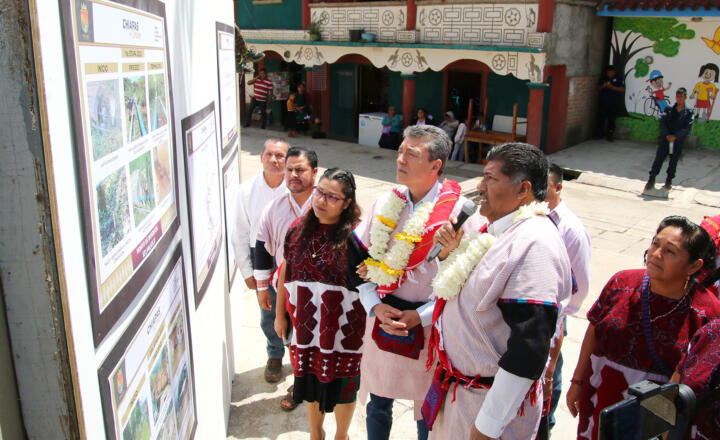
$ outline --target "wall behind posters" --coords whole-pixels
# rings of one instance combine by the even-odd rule
[[[659,112],[655,100],[664,96],[667,105],[674,106],[676,89],[684,86],[688,92],[687,106],[693,107],[703,120],[706,112],[700,109],[697,100],[698,96],[691,97],[696,86],[704,82],[701,70],[702,66],[710,66],[703,71],[708,75],[710,87],[720,87],[717,70],[720,65],[720,17],[701,17],[699,21],[686,17],[615,17],[613,21],[614,33],[611,43],[611,64],[625,61],[626,83],[625,104],[630,118],[620,118],[617,123],[631,128],[631,138],[655,142],[659,134],[658,124]],[[720,149],[720,109],[713,108],[708,123],[698,119],[691,134],[697,135],[700,146],[716,149]],[[612,51],[617,48],[618,58],[613,58]]]
[[[176,200],[181,224],[169,247],[135,297],[101,341],[94,341],[88,286],[88,266],[77,263],[91,260],[84,247],[83,217],[78,163],[74,149],[76,141],[71,110],[74,106],[73,81],[66,60],[58,55],[65,52],[63,30],[68,26],[59,4],[68,5],[71,0],[63,0],[35,9],[31,18],[38,37],[33,43],[37,51],[35,59],[41,99],[44,146],[50,159],[48,174],[55,211],[53,225],[57,233],[58,269],[61,275],[67,333],[79,432],[83,438],[105,438],[112,427],[105,426],[103,413],[107,384],[100,384],[97,373],[137,325],[148,317],[144,316],[162,286],[160,280],[176,262],[183,261],[189,335],[193,365],[188,370],[194,384],[192,391],[197,423],[193,438],[212,439],[225,438],[229,414],[230,389],[234,375],[225,240],[221,240],[220,254],[201,303],[195,305],[186,186],[182,137],[180,120],[214,103],[216,116],[219,122],[216,29],[216,21],[232,25],[233,1],[219,0],[167,2],[164,7],[172,90],[176,166],[174,172],[178,190]],[[143,5],[144,0],[124,2]]]

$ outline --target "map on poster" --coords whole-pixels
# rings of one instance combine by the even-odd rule
[[[240,182],[237,141],[236,141],[233,149],[234,151],[223,168],[223,180],[225,200],[224,199],[226,232],[226,244],[228,264],[228,274],[229,288],[231,289],[237,269],[237,264],[234,251],[234,247],[231,241],[235,229],[236,203],[237,197],[240,187]]]
[[[222,155],[225,158],[231,151],[238,134],[237,89],[234,26],[216,22],[216,31],[218,70],[219,104],[219,113]]]
[[[206,291],[216,265],[221,247],[222,233],[222,214],[219,169],[219,154],[217,146],[217,138],[215,114],[215,105],[212,101],[207,107],[181,120],[184,148],[191,237],[193,276],[195,287],[195,306],[198,307]]]
[[[75,70],[75,128],[78,152],[82,164],[80,168],[87,253],[90,261],[89,275],[95,344],[99,343],[140,290],[167,249],[178,226],[175,191],[173,128],[164,5],[156,0],[136,2],[144,9],[132,8],[116,2],[81,0],[70,0],[63,9],[70,68]]]
[[[190,343],[181,252],[179,245],[175,255],[168,265],[151,294],[99,371],[107,437],[111,439],[188,439],[192,437],[196,422],[196,411]]]

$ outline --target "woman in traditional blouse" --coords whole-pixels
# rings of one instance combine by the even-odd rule
[[[312,440],[324,438],[322,427],[325,413],[334,411],[337,425],[336,439],[346,439],[353,412],[359,383],[361,352],[366,319],[366,313],[360,301],[357,286],[365,282],[356,274],[356,268],[368,255],[352,231],[360,218],[360,210],[355,199],[355,182],[352,174],[344,170],[333,168],[326,171],[320,179],[313,194],[312,209],[288,230],[285,246],[285,262],[280,272],[276,312],[275,331],[284,339],[288,329],[287,310],[294,329],[290,344],[290,355],[295,378],[293,397],[296,404],[306,400]]]
[[[720,301],[695,280],[701,269],[714,264],[715,247],[707,232],[684,217],[672,216],[662,220],[646,254],[646,269],[637,269],[618,272],[608,282],[588,314],[589,325],[583,341],[579,358],[567,396],[567,404],[573,417],[579,414],[578,439],[597,439],[599,414],[601,410],[623,399],[623,393],[630,385],[648,379],[662,384],[668,381],[686,352],[690,340],[696,331],[711,320],[720,317]]]

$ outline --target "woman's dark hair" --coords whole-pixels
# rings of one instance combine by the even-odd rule
[[[339,221],[328,230],[328,240],[331,247],[340,248],[344,246],[347,239],[352,234],[355,227],[359,222],[361,212],[355,196],[356,188],[353,174],[349,171],[337,168],[326,169],[318,183],[324,179],[337,181],[341,183],[342,187],[342,193],[346,200],[350,200],[350,204],[342,211]],[[320,223],[313,210],[310,209],[298,226],[292,238],[293,240],[310,239],[317,230]]]
[[[693,263],[699,259],[703,259],[703,266],[691,276],[697,275],[702,270],[707,270],[711,271],[715,269],[715,245],[708,233],[701,227],[683,216],[670,216],[663,219],[660,223],[655,234],[659,234],[664,229],[668,227],[676,227],[680,229],[682,234],[682,243],[684,248],[689,254],[689,263]]]
[[[706,70],[710,70],[715,72],[715,78],[714,82],[717,83],[719,79],[720,74],[719,70],[720,70],[716,64],[712,63],[708,63],[700,67],[700,72],[698,76],[698,77],[702,77],[702,76],[705,71]]]

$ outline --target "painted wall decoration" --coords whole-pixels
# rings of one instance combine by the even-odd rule
[[[127,309],[167,250],[179,224],[177,213],[172,100],[164,4],[156,1],[143,2],[138,9],[121,4],[83,0],[61,2],[66,25],[64,31],[67,61],[72,80],[74,127],[82,186],[83,215],[94,341],[97,346]]]
[[[320,23],[321,38],[326,41],[348,41],[350,29],[362,29],[366,32],[374,33],[378,42],[396,42],[398,31],[404,30],[406,22],[405,12],[405,6],[355,6],[351,7],[343,6],[315,6],[311,4],[311,20]]]
[[[624,72],[626,85],[625,106],[629,117],[618,119],[618,124],[630,127],[632,139],[656,141],[659,134],[657,121],[665,110],[675,104],[675,95],[678,88],[684,87],[688,94],[687,106],[694,108],[697,119],[691,134],[698,136],[699,146],[720,149],[720,107],[715,110],[715,99],[718,91],[720,76],[718,70],[720,63],[720,18],[704,17],[699,22],[685,17],[614,17],[614,33],[611,39],[611,63],[616,65],[618,72]]]

